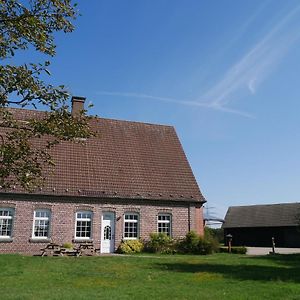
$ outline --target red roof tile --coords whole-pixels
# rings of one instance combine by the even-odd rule
[[[205,201],[200,191],[179,140],[173,127],[135,122],[99,118],[91,119],[91,127],[98,135],[89,139],[83,143],[63,142],[52,150],[56,165],[54,172],[47,171],[45,185],[34,193],[52,195],[66,195],[86,196],[102,198],[149,199],[158,200]],[[42,117],[44,113],[35,111],[17,109],[14,110],[21,119]],[[12,192],[23,192],[17,188]]]

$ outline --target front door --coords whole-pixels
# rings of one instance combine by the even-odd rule
[[[114,252],[115,228],[115,217],[114,213],[110,212],[104,212],[102,216],[101,238],[101,253],[112,253]]]

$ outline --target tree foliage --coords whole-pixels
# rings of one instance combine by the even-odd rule
[[[43,171],[44,166],[53,164],[50,152],[51,148],[64,140],[70,140],[80,137],[90,137],[92,133],[88,125],[88,118],[84,116],[84,111],[80,114],[72,116],[67,105],[69,94],[63,85],[57,87],[47,83],[42,79],[51,74],[48,69],[50,63],[49,59],[42,63],[27,62],[21,65],[12,64],[12,58],[24,51],[35,51],[45,54],[51,58],[56,55],[55,33],[61,31],[67,33],[75,30],[72,22],[78,15],[75,4],[68,0],[0,0],[0,57],[1,61],[0,70],[0,184],[2,188],[7,188],[17,184],[28,190],[32,190],[41,185],[46,175]],[[42,108],[47,112],[43,114],[39,114],[40,118],[30,118],[24,119],[17,118],[16,110],[10,108],[11,106],[19,108],[27,107],[35,109]]]

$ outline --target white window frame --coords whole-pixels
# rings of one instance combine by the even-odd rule
[[[9,225],[10,227],[10,235],[0,235],[0,239],[11,239],[13,235],[13,226],[15,210],[12,208],[5,207],[1,207],[0,210],[2,211],[6,211],[8,212],[8,216],[1,216],[0,214],[0,223],[2,223],[2,220],[7,220],[5,221],[11,220]],[[1,225],[1,226],[2,227],[4,224]]]
[[[46,240],[50,238],[51,215],[51,211],[48,209],[37,209],[35,210],[34,211],[33,222],[32,235],[32,239],[44,239]],[[47,222],[48,220],[47,236],[41,236],[35,235],[36,229],[35,231],[36,223],[37,222]],[[36,216],[36,213],[48,213],[48,216],[42,216],[44,217],[38,216]]]
[[[157,216],[157,232],[160,233],[165,233],[169,236],[171,237],[172,235],[172,214],[168,213],[159,213]],[[169,231],[169,235],[167,232],[163,231],[159,231],[160,224],[168,224]],[[163,220],[158,219],[161,217],[167,217],[170,219],[166,220],[167,219]]]
[[[93,226],[93,212],[88,210],[80,210],[82,211],[77,211],[75,215],[75,240],[92,240]],[[89,238],[88,236],[83,237],[81,236],[77,236],[77,222],[90,222],[90,234]],[[78,217],[78,214],[90,214],[90,217]]]
[[[127,212],[124,214],[124,218],[123,235],[123,239],[126,240],[135,240],[139,239],[140,225],[140,215],[137,213],[131,212]],[[126,227],[126,223],[128,223],[132,225],[134,224],[138,224],[136,226],[136,236],[132,237],[133,236],[124,236],[128,233],[125,232]],[[128,216],[132,216],[137,217],[137,219],[133,218],[134,219],[125,218]]]

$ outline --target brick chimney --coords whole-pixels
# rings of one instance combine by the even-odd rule
[[[72,112],[71,110],[72,115],[75,115],[79,113],[83,110],[84,110],[84,104],[86,99],[85,97],[73,96],[72,97],[72,101],[71,99],[72,105]]]

